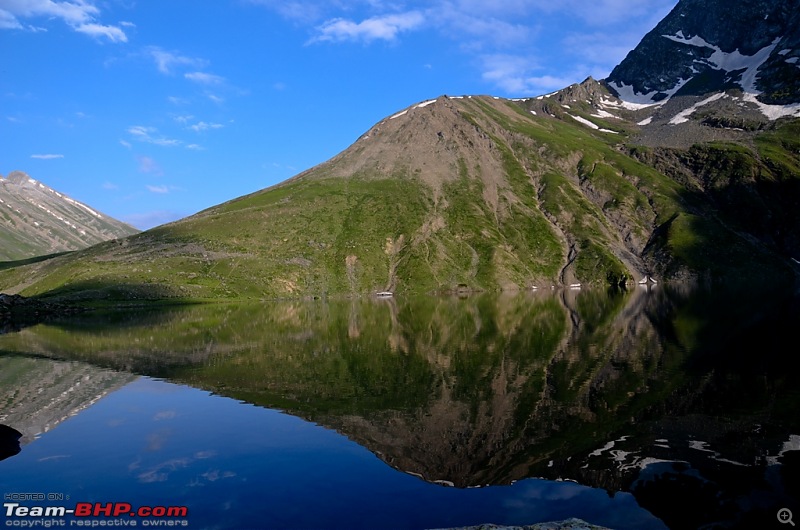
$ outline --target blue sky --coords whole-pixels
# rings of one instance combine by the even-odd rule
[[[338,154],[378,121],[414,103],[442,95],[487,94],[505,97],[527,97],[550,92],[592,76],[602,79],[678,1],[672,0],[434,0],[427,2],[396,0],[161,0],[0,0],[0,175],[17,169],[107,214],[144,229],[189,215],[221,202],[273,185]]]

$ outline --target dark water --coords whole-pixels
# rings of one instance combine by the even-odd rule
[[[518,525],[575,518],[611,528],[785,528],[776,515],[785,507],[800,515],[800,392],[797,366],[800,303],[783,292],[699,290],[661,286],[624,293],[576,291],[456,298],[279,302],[256,305],[213,305],[84,316],[0,336],[0,425],[0,493],[4,494],[3,524],[9,527],[86,523],[138,527],[157,522],[197,528],[440,528],[488,523]],[[170,518],[131,517],[127,508],[116,517],[27,516],[17,508],[62,506],[74,509],[78,503],[126,503],[136,507],[187,507]],[[43,494],[44,500],[26,499],[28,493]]]

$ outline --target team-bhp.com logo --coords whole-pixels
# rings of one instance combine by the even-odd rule
[[[129,503],[123,502],[93,503],[79,502],[72,508],[61,506],[25,506],[15,502],[5,502],[3,505],[6,518],[5,526],[28,528],[46,528],[64,526],[89,526],[93,527],[108,526],[174,526],[188,527],[188,508],[184,506],[145,506],[135,507]],[[64,519],[70,517],[69,521]]]

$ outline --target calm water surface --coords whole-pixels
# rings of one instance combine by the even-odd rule
[[[621,293],[576,291],[456,298],[279,302],[256,305],[214,305],[89,315],[0,335],[0,423],[21,432],[19,454],[9,431],[0,429],[0,494],[53,493],[62,500],[3,500],[25,506],[74,506],[78,503],[128,503],[132,506],[186,506],[187,516],[170,518],[191,528],[438,528],[492,523],[520,525],[575,517],[611,528],[788,528],[777,520],[778,509],[789,508],[800,516],[800,378],[795,369],[798,299],[778,293],[659,288]],[[91,518],[99,522],[143,525],[157,520],[126,515]],[[44,518],[21,516],[2,508],[6,527]]]

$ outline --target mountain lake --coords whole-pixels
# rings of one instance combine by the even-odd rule
[[[212,304],[86,313],[0,335],[0,478],[4,526],[19,528],[73,526],[302,529],[346,528],[433,529],[486,524],[523,525],[574,518],[613,529],[712,528],[787,528],[778,517],[800,513],[800,379],[796,367],[800,298],[782,290],[743,290],[651,284],[624,291],[581,289],[443,297],[428,296],[264,302],[260,304]]]

